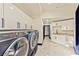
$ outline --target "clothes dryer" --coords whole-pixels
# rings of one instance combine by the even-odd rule
[[[36,52],[38,45],[37,46],[38,42],[38,37],[39,33],[36,32],[38,31],[30,31],[32,32],[28,32],[28,37],[27,35],[29,42],[29,54],[27,55],[32,55]]]

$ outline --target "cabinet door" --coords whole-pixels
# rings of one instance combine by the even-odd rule
[[[17,25],[16,26],[17,22],[16,24],[17,18],[17,13],[15,13],[15,9],[14,6],[8,3],[5,3],[4,6],[4,16],[5,28],[8,29],[15,29]]]
[[[57,35],[52,35],[51,39],[52,37],[52,41],[56,42],[56,44],[58,39]]]
[[[74,43],[74,37],[70,36],[68,36],[67,39],[68,39],[67,43],[68,43],[70,47],[74,47],[75,46]]]
[[[2,24],[3,12],[3,3],[0,3],[0,30],[2,28]]]
[[[63,45],[66,46],[66,42],[67,44],[66,40],[66,38],[67,40],[66,35],[59,35],[58,38],[58,42]]]
[[[67,44],[66,40],[66,36],[65,35],[61,36],[63,35],[53,35],[52,37],[52,41],[53,41],[59,44],[66,46],[66,42]]]
[[[31,24],[30,21],[32,19],[23,12],[21,11],[23,10],[21,10],[14,5],[15,4],[5,3],[4,6],[4,12],[5,16],[4,14],[5,18],[5,28],[13,29],[17,29],[17,25],[18,21],[20,24],[20,28],[18,29],[25,29],[25,24],[27,24],[27,28],[28,28],[28,24]]]

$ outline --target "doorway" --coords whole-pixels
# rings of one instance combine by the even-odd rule
[[[43,25],[43,39],[44,41],[45,37],[49,37],[47,38],[51,39],[50,34],[50,25]]]

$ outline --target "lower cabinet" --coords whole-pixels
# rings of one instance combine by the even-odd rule
[[[72,36],[67,36],[67,43],[68,43],[70,47],[74,47],[75,45],[75,38]]]
[[[57,43],[65,46],[66,44],[66,36],[58,35],[53,35],[52,37],[52,41],[56,42]]]
[[[58,44],[62,45],[66,47],[74,47],[74,37],[70,36],[62,35],[53,35],[52,37],[52,41]]]

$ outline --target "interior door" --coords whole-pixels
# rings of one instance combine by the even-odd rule
[[[45,36],[48,36],[50,39],[50,25],[43,25],[43,40]]]

